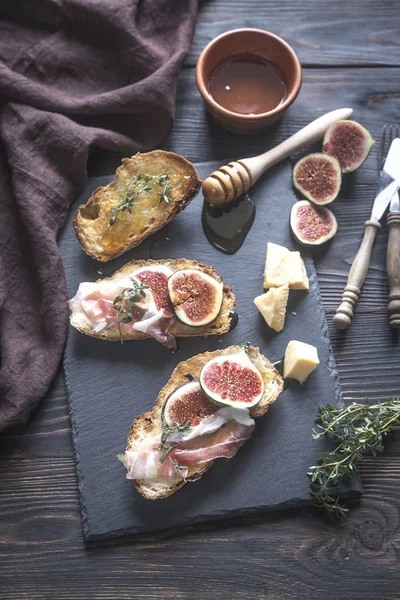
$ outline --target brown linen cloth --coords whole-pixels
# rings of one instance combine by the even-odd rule
[[[197,0],[1,0],[0,7],[0,432],[13,425],[25,423],[46,392],[57,370],[66,338],[68,317],[66,285],[56,238],[70,204],[85,183],[87,159],[90,145],[131,153],[155,148],[167,135],[172,125],[177,73],[192,40],[197,9]]]

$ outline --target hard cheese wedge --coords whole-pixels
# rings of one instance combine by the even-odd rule
[[[288,283],[290,289],[309,289],[309,284],[308,279],[303,261],[299,252],[295,251],[290,251],[285,247],[272,243],[268,243],[267,248],[267,254],[264,273],[264,288],[269,288],[278,287]]]
[[[279,332],[283,329],[285,318],[289,292],[289,286],[286,284],[276,288],[272,288],[266,293],[259,296],[254,299],[255,304],[269,326],[276,331]]]
[[[305,381],[312,371],[316,368],[319,363],[317,348],[309,344],[294,340],[290,341],[286,349],[284,360],[284,379],[288,378],[295,379],[302,383]]]

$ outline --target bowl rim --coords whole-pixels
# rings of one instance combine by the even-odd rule
[[[262,120],[280,113],[290,106],[296,98],[300,90],[302,83],[302,69],[301,64],[297,55],[291,46],[281,37],[269,31],[257,28],[237,28],[222,33],[211,40],[202,50],[197,60],[195,76],[198,89],[205,102],[225,116],[239,120],[249,122]],[[231,111],[218,104],[207,90],[204,79],[204,64],[206,57],[210,51],[219,40],[226,37],[243,32],[253,32],[269,38],[273,38],[284,46],[293,59],[295,75],[295,83],[291,91],[283,102],[273,109],[264,113],[254,114],[244,114]]]

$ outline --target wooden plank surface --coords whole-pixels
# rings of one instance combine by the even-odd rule
[[[320,65],[332,66],[367,65],[400,65],[399,40],[399,6],[397,1],[359,0],[353,2],[318,0],[299,2],[292,0],[250,0],[241,1],[223,0],[202,0],[195,37],[187,62],[194,65],[201,50],[212,38],[230,29],[245,27],[256,27],[271,31],[281,36],[291,44],[305,67]]]
[[[195,600],[201,598],[216,600],[299,600],[334,597],[338,600],[397,600],[400,581],[397,558],[400,535],[398,527],[398,499],[400,492],[400,464],[394,457],[382,456],[366,461],[362,470],[365,486],[365,495],[343,524],[328,520],[308,509],[287,511],[269,516],[194,527],[162,536],[145,536],[134,543],[106,544],[85,549],[82,542],[74,464],[71,458],[49,458],[0,461],[2,519],[0,526],[0,600],[73,598],[77,599],[176,599]]]
[[[400,434],[394,434],[384,455],[366,460],[361,469],[366,492],[359,505],[340,523],[329,521],[313,510],[290,511],[256,519],[201,526],[165,535],[143,538],[134,544],[125,541],[87,549],[83,543],[63,377],[60,373],[41,407],[25,430],[0,438],[0,600],[77,598],[221,600],[239,598],[250,600],[297,600],[335,597],[339,600],[398,600],[400,587],[397,559],[399,550]],[[383,124],[398,120],[400,92],[400,9],[397,1],[370,0],[356,3],[313,0],[301,3],[290,0],[202,0],[193,46],[179,80],[175,126],[163,147],[182,153],[195,162],[256,154],[274,145],[323,112],[342,106],[353,106],[356,117],[378,137]],[[298,53],[304,67],[304,82],[300,95],[280,125],[269,132],[249,137],[236,136],[222,131],[208,120],[195,86],[193,66],[202,47],[214,36],[233,27],[260,26],[285,37]],[[375,248],[372,265],[351,330],[344,334],[330,326],[334,350],[346,400],[384,399],[400,390],[399,340],[389,329],[386,316],[387,288],[384,259],[386,232],[384,227]],[[330,321],[339,299],[373,199],[376,182],[375,156],[371,157],[363,169],[349,180],[333,208],[339,220],[338,242],[342,249],[340,260],[331,246],[318,254],[316,262],[322,294]],[[90,161],[90,174],[112,173],[121,156],[95,152]]]

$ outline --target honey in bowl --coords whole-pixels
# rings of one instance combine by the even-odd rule
[[[208,83],[208,90],[213,99],[222,107],[233,112],[246,115],[254,115],[266,113],[280,106],[286,100],[288,91],[284,80],[277,68],[263,57],[255,54],[244,53],[235,55],[222,62],[213,72]]]

